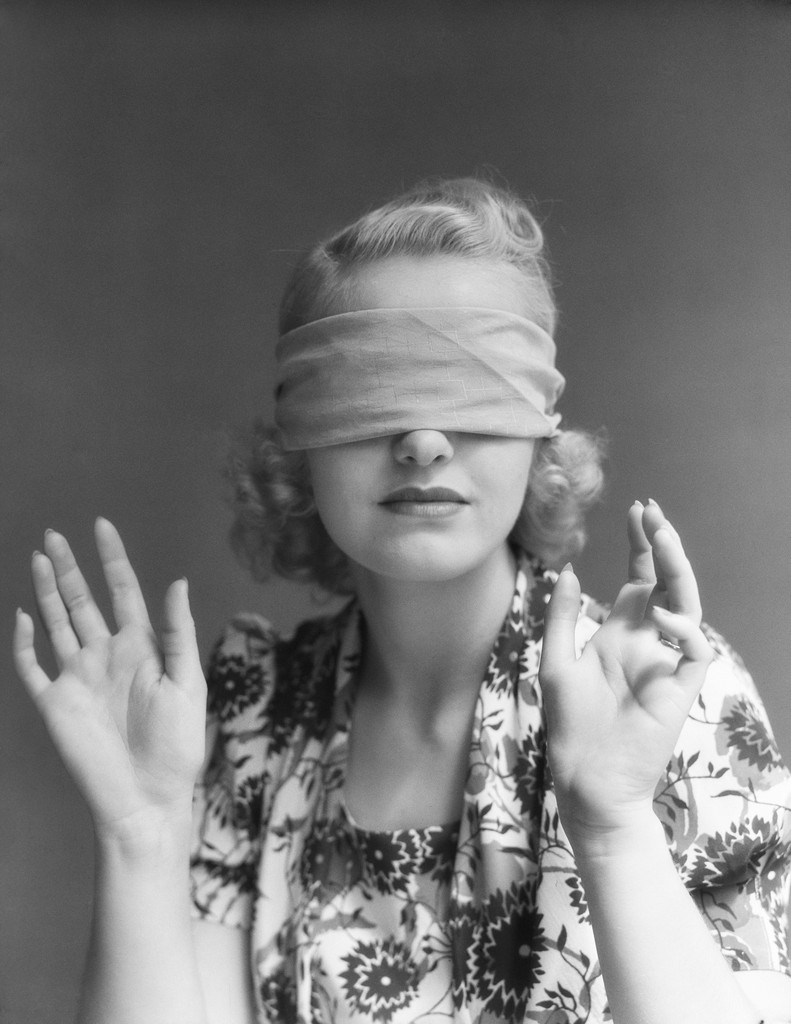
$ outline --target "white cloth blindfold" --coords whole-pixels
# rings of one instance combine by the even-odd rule
[[[276,351],[278,369],[275,418],[286,450],[317,448],[424,428],[525,438],[548,437],[556,433],[560,417],[553,408],[564,387],[564,378],[555,368],[555,344],[549,334],[532,321],[513,314],[490,309],[445,307],[361,310],[327,317],[290,331],[279,339]]]

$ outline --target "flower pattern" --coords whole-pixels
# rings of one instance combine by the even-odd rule
[[[728,736],[728,741],[740,759],[760,771],[764,771],[781,766],[777,749],[765,727],[760,710],[753,701],[744,696],[739,696],[732,703],[727,713],[723,717],[722,721]]]
[[[354,1010],[366,1019],[389,1024],[396,1012],[413,1003],[418,995],[419,970],[411,958],[409,948],[398,943],[392,937],[370,943],[360,942],[344,960],[347,966],[341,977],[347,999]]]
[[[580,879],[559,817],[546,756],[546,737],[538,675],[545,608],[555,577],[526,556],[521,559],[512,605],[492,651],[477,702],[461,821],[388,833],[365,831],[351,819],[342,796],[361,632],[361,615],[353,601],[337,615],[304,623],[290,639],[280,639],[265,621],[253,615],[233,621],[213,653],[209,675],[213,754],[197,794],[192,901],[196,916],[251,930],[258,1017],[269,1024],[437,1024],[451,1020],[471,1024],[603,1024],[611,1019]],[[791,779],[780,758],[758,695],[743,665],[720,636],[708,631],[716,658],[654,797],[676,867],[731,968],[790,971],[785,929],[791,858]],[[577,629],[580,650],[607,614],[603,607],[584,597]]]
[[[255,701],[261,687],[263,674],[261,665],[247,662],[243,656],[237,654],[216,660],[216,671],[210,693],[209,712],[216,714],[221,721],[230,721]]]

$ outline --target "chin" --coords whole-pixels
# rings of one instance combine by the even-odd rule
[[[427,550],[425,546],[415,544],[408,550],[398,549],[391,552],[381,551],[373,558],[356,561],[362,570],[377,576],[408,583],[438,584],[452,581],[466,576],[482,566],[491,556],[491,552],[481,552],[478,558],[464,543],[454,543],[451,550]]]

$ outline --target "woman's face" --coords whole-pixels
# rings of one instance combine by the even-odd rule
[[[508,537],[524,502],[535,440],[417,428],[407,433],[307,450],[316,507],[329,535],[359,568],[392,578],[425,582],[450,580],[482,567],[487,560],[502,560]],[[327,313],[351,312],[358,309],[472,306],[530,316],[523,277],[509,265],[478,264],[464,258],[446,257],[415,258],[393,257],[357,271],[352,282],[353,299]]]

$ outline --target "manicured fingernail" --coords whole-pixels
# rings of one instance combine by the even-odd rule
[[[573,567],[571,562],[567,562],[562,568],[561,573],[573,573]]]

